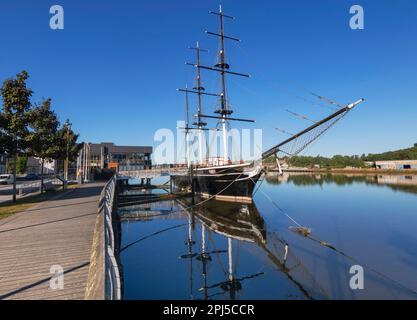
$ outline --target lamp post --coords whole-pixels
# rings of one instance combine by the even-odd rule
[[[68,180],[69,161],[69,136],[71,128],[71,124],[68,119],[67,119],[65,123],[66,133],[66,158],[64,162],[64,180]]]

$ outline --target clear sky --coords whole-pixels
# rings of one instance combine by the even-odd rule
[[[252,74],[250,79],[228,78],[230,96],[237,116],[257,119],[254,128],[263,128],[264,149],[287,137],[273,129],[277,127],[294,132],[310,124],[287,113],[286,108],[318,120],[331,110],[316,104],[321,102],[309,93],[314,92],[345,104],[363,97],[367,100],[309,150],[310,154],[328,155],[373,153],[409,146],[417,142],[417,2],[413,0],[360,0],[356,1],[334,0],[269,0],[249,1],[222,0],[223,11],[236,17],[236,21],[226,21],[226,33],[242,38],[242,43],[227,42],[231,69]],[[184,65],[184,61],[194,61],[194,54],[187,48],[197,40],[211,51],[202,57],[205,64],[213,65],[218,40],[204,34],[204,30],[217,31],[217,19],[207,11],[217,9],[219,2],[208,0],[134,0],[36,0],[1,0],[0,5],[0,81],[24,69],[30,73],[29,85],[35,91],[34,102],[48,96],[53,99],[53,105],[61,119],[70,118],[82,139],[94,142],[110,141],[125,145],[154,145],[153,134],[159,128],[176,128],[176,121],[184,118],[184,97],[174,89],[192,83],[195,69]],[[49,25],[49,7],[55,4],[61,4],[65,10],[64,30],[50,30]],[[365,11],[365,30],[351,30],[349,9],[352,4],[361,4]],[[204,73],[206,90],[215,90],[218,86],[214,75]],[[207,99],[204,106],[208,113],[213,110],[213,100]]]

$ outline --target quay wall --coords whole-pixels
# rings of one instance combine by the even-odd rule
[[[113,206],[116,200],[117,177],[115,175],[106,185],[103,189],[100,198],[93,239],[93,243],[91,251],[90,264],[86,290],[85,295],[85,300],[120,300],[122,296],[122,290],[120,270],[120,265],[116,256],[118,254],[120,237],[118,228],[114,228],[117,223],[113,223]]]
[[[86,290],[85,297],[86,300],[105,300],[105,260],[104,253],[105,249],[104,230],[104,210],[100,208],[101,204],[99,204],[98,214],[96,220],[93,239],[93,243],[91,253],[89,271]]]

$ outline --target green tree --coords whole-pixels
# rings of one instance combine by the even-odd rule
[[[17,161],[16,167],[16,171],[18,174],[22,174],[27,172],[27,167],[28,159],[26,155],[21,155],[23,156],[18,156]],[[7,163],[7,171],[12,173],[14,165],[14,160],[12,160]]]
[[[0,110],[0,154],[2,154],[6,152],[5,147],[4,149],[7,139],[7,138],[4,132],[4,130],[6,127],[7,122],[5,117],[3,114],[2,110]]]
[[[14,159],[13,172],[14,177],[13,188],[13,201],[16,202],[16,183],[17,161],[18,154],[26,149],[26,139],[28,132],[27,123],[28,125],[28,113],[31,108],[30,98],[31,98],[33,91],[26,87],[26,82],[29,76],[26,71],[17,74],[15,78],[5,80],[0,90],[3,102],[1,121],[2,125],[1,129],[2,133],[1,136],[3,148],[7,155],[13,159]]]
[[[58,118],[53,110],[51,110],[51,99],[47,99],[43,101],[29,112],[30,126],[31,129],[26,138],[28,145],[29,154],[39,158],[41,162],[41,186],[40,191],[43,192],[44,172],[44,168],[45,160],[50,160],[54,158],[57,152],[56,141],[57,143],[57,135],[59,124]]]
[[[386,152],[378,154],[369,154],[363,158],[365,162],[366,161],[379,161],[400,160],[417,160],[417,147],[412,147],[410,148],[403,149],[392,151]]]
[[[71,124],[68,119],[66,121],[57,132],[57,137],[55,153],[55,159],[65,161],[68,159],[69,164],[70,163],[74,162],[77,158],[80,149],[80,145],[77,142],[79,135],[74,132],[71,128]]]
[[[17,171],[20,175],[21,174],[27,173],[28,163],[28,159],[27,155],[23,155],[18,157],[17,167]]]

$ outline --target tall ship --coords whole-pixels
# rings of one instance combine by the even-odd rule
[[[218,11],[210,11],[209,13],[219,18],[219,32],[206,31],[206,34],[219,38],[219,49],[217,55],[217,62],[213,67],[201,64],[200,54],[208,51],[200,47],[198,41],[195,47],[189,48],[196,51],[196,63],[185,63],[195,68],[196,72],[195,85],[191,88],[176,89],[185,94],[186,109],[185,134],[186,157],[189,170],[172,174],[171,178],[174,186],[181,188],[191,187],[194,193],[203,198],[246,203],[251,203],[254,190],[257,183],[264,171],[261,160],[274,156],[281,172],[280,157],[288,158],[298,154],[319,137],[357,105],[365,99],[361,99],[346,106],[342,106],[332,114],[321,120],[314,123],[305,129],[263,152],[259,159],[250,161],[241,160],[233,163],[228,154],[229,147],[234,147],[228,145],[228,132],[232,121],[253,123],[255,120],[239,118],[234,116],[226,84],[226,76],[236,76],[249,78],[250,75],[230,70],[231,65],[226,57],[225,41],[240,41],[239,39],[225,34],[224,29],[225,20],[235,20],[232,16],[225,14],[220,6]],[[206,119],[217,120],[217,126],[214,130],[221,130],[223,155],[218,155],[214,157],[204,156],[211,154],[203,152],[203,137],[208,129]],[[210,93],[206,91],[202,81],[202,70],[217,73],[220,77],[220,93]],[[199,147],[198,151],[199,157],[197,161],[191,162],[190,149],[188,137],[193,130],[197,130]],[[203,112],[203,105],[202,101],[205,96],[216,97],[216,103],[213,115],[208,115]],[[191,125],[189,119],[189,94],[197,95],[197,112],[194,116],[195,120]]]

